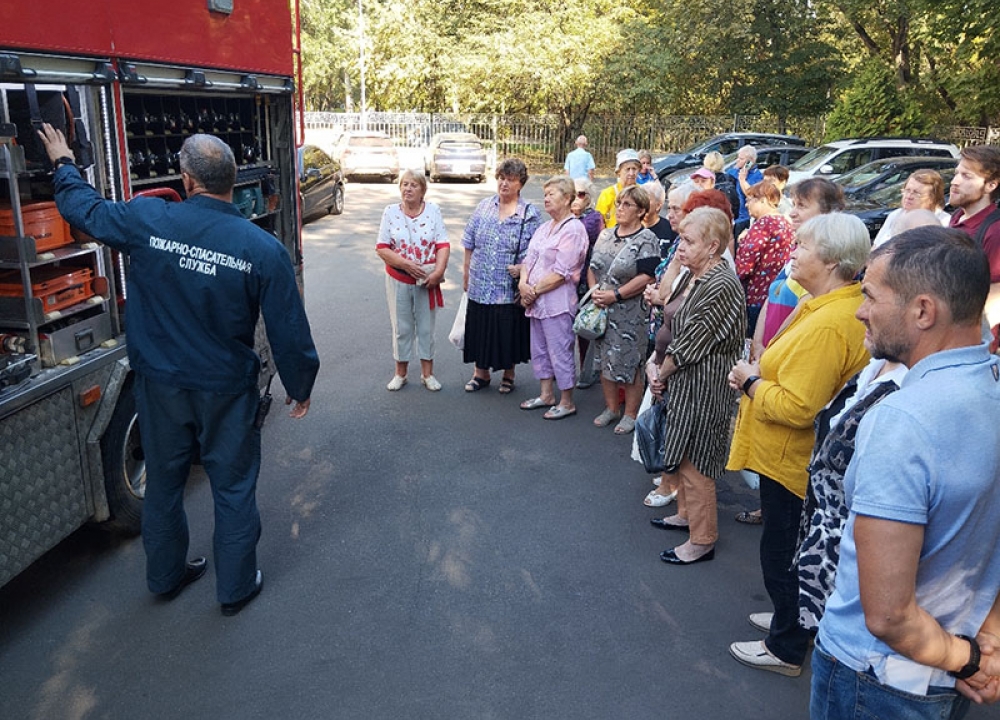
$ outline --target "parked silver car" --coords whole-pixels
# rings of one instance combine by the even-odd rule
[[[393,182],[397,181],[399,174],[399,163],[398,152],[391,139],[386,133],[370,131],[349,131],[342,136],[338,142],[335,154],[340,163],[345,176],[349,178],[360,176],[380,176],[387,177]]]
[[[487,154],[480,139],[472,133],[453,132],[436,133],[431,139],[425,159],[425,174],[434,182],[443,177],[473,179],[483,183],[486,178]]]

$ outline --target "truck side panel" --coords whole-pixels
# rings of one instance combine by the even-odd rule
[[[150,62],[187,64],[290,76],[292,72],[292,15],[287,0],[237,0],[231,15],[208,11],[206,0],[168,3],[67,2],[63,0],[33,0],[29,3],[0,2],[0,46],[29,49],[43,49],[49,53],[80,54],[138,59]]]
[[[73,390],[67,386],[0,421],[0,586],[84,523],[91,514],[81,458],[81,449],[74,408],[75,400]]]

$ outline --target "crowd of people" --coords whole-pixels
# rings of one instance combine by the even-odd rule
[[[1000,360],[990,352],[991,329],[1000,319],[1000,150],[985,146],[964,149],[948,196],[955,213],[944,213],[944,182],[935,171],[919,170],[905,185],[902,202],[874,243],[860,219],[845,213],[841,188],[827,179],[808,179],[786,189],[787,169],[756,169],[754,147],[741,147],[735,167],[724,173],[715,157],[664,197],[647,151],[623,150],[616,155],[615,182],[596,195],[592,184],[594,165],[581,135],[562,175],[544,182],[544,212],[519,196],[529,176],[523,161],[508,158],[497,167],[498,193],[480,203],[463,231],[463,288],[467,294],[463,358],[474,367],[466,392],[485,390],[498,370],[501,394],[513,391],[516,365],[530,361],[540,392],[519,406],[555,421],[577,414],[573,391],[600,381],[604,407],[592,424],[628,436],[649,417],[657,472],[644,504],[658,509],[676,501],[676,512],[650,521],[657,528],[686,534],[686,540],[660,553],[665,564],[686,565],[713,560],[719,535],[716,484],[726,470],[745,472],[760,489],[761,510],[749,521],[761,524],[760,566],[773,612],[749,614],[748,620],[765,638],[731,643],[730,652],[741,664],[798,677],[813,643],[812,717],[839,718],[887,704],[962,715],[969,703],[1000,700],[1000,499],[993,490],[1000,473]],[[415,340],[425,386],[433,391],[433,316],[449,250],[435,206],[423,200],[426,183],[406,172],[400,182],[402,203],[386,208],[377,245],[386,269],[396,371],[388,389],[402,388]],[[586,313],[602,323],[590,342],[576,337],[575,322]],[[646,446],[637,456],[652,471]]]

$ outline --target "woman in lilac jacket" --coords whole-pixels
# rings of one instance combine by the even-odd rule
[[[519,267],[519,291],[521,303],[530,322],[532,368],[541,385],[539,396],[521,403],[521,408],[528,410],[546,407],[545,418],[555,420],[576,414],[572,391],[576,384],[573,324],[577,308],[577,287],[588,249],[587,233],[582,223],[573,213],[571,207],[575,194],[574,182],[566,176],[557,176],[544,183],[544,208],[552,220],[539,226],[531,238],[524,261]],[[561,394],[558,406],[554,390],[557,385]]]

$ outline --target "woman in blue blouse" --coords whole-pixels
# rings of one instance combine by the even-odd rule
[[[501,162],[496,171],[498,194],[481,202],[469,220],[462,239],[464,251],[463,286],[468,295],[468,303],[465,330],[464,362],[475,364],[474,376],[465,386],[466,392],[475,392],[490,385],[492,370],[503,370],[499,392],[506,394],[514,389],[514,365],[530,360],[530,327],[522,308],[515,300],[517,267],[523,261],[530,239],[542,221],[538,209],[520,197],[520,192],[528,179],[527,167],[520,159],[510,158]]]

